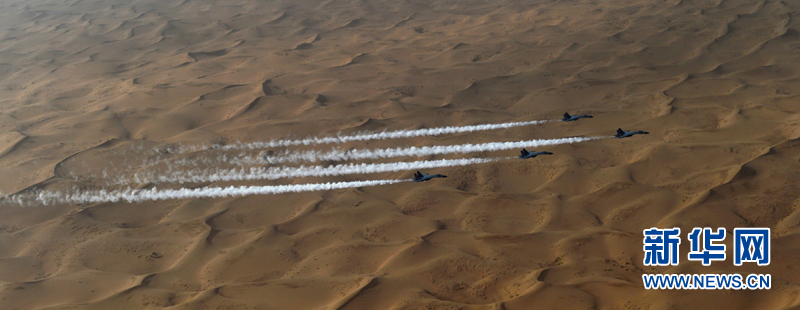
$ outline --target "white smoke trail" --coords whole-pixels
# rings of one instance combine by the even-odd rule
[[[280,155],[260,156],[256,158],[236,158],[230,163],[237,164],[276,164],[296,162],[341,161],[415,156],[419,157],[424,156],[446,154],[464,154],[473,152],[494,151],[522,148],[531,148],[554,145],[576,143],[606,138],[604,135],[595,137],[575,137],[555,139],[544,139],[510,142],[494,142],[479,144],[469,144],[442,146],[407,147],[370,150],[351,150],[347,151],[335,150],[324,152],[316,151],[288,152]]]
[[[108,190],[97,190],[81,191],[66,194],[59,192],[41,191],[34,194],[19,194],[4,198],[3,201],[25,205],[36,202],[46,205],[57,203],[79,204],[84,203],[123,202],[139,202],[157,200],[203,198],[217,198],[241,196],[317,191],[385,185],[411,181],[412,180],[380,180],[322,183],[271,186],[207,187],[192,189],[185,188],[177,189],[166,189],[160,190],[155,188],[141,190],[133,189],[106,191]]]
[[[380,140],[402,138],[408,138],[424,136],[435,136],[439,135],[503,129],[541,124],[551,120],[537,120],[535,121],[499,123],[497,124],[488,124],[461,126],[454,126],[409,130],[386,131],[377,133],[359,133],[351,135],[344,135],[329,137],[311,137],[303,139],[294,139],[276,140],[265,142],[240,143],[221,146],[218,148],[223,150],[236,149],[253,149],[282,147],[302,145],[334,144],[355,141]]]
[[[512,158],[510,157],[490,158],[443,159],[439,160],[369,164],[365,163],[357,164],[353,163],[327,166],[274,167],[264,168],[263,167],[246,169],[227,169],[214,171],[192,172],[177,172],[166,175],[154,176],[148,178],[137,175],[134,180],[139,183],[191,183],[225,181],[260,180],[272,180],[284,178],[294,178],[328,176],[355,174],[365,174],[448,167],[487,163]]]

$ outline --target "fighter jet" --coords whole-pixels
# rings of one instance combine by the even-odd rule
[[[625,131],[618,127],[617,134],[613,136],[616,138],[625,138],[630,137],[637,134],[649,134],[649,132],[641,131],[632,132],[628,131]]]
[[[554,153],[544,151],[540,152],[530,152],[523,148],[521,151],[521,155],[518,156],[518,158],[523,159],[533,158],[539,155],[551,155]]]
[[[571,115],[567,113],[564,113],[563,118],[560,120],[564,122],[574,121],[583,118],[593,118],[593,116],[589,115]]]
[[[416,182],[421,182],[428,181],[434,178],[446,178],[447,176],[439,174],[433,175],[427,174],[423,174],[418,171],[414,174],[414,178],[413,181]]]

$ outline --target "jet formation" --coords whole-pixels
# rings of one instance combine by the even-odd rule
[[[563,118],[560,120],[564,122],[575,121],[582,118],[593,118],[593,116],[589,115],[571,115],[567,113],[564,113]]]
[[[428,181],[434,178],[447,178],[447,176],[440,174],[431,175],[426,173],[422,175],[422,173],[418,171],[414,174],[414,178],[413,181],[416,182],[423,182]]]
[[[434,178],[446,178],[446,176],[439,174],[433,175],[427,174],[423,174],[418,171],[414,175],[413,182],[423,182],[428,181]],[[537,152],[530,152],[523,148],[517,158],[522,159],[527,159],[536,157],[540,155],[552,155],[553,153],[545,151]],[[626,131],[619,128],[614,136],[616,138],[627,138],[637,134],[649,134],[649,132],[643,131]],[[565,112],[561,121],[566,122],[575,121],[582,118],[594,118],[590,115],[571,115]]]
[[[517,157],[520,159],[524,159],[533,158],[540,155],[552,155],[553,153],[545,151],[539,152],[530,152],[523,148],[521,151],[521,154]]]
[[[613,136],[616,138],[625,138],[630,137],[637,134],[649,134],[649,132],[641,131],[636,131],[634,132],[622,130],[623,129],[619,128],[618,127],[616,135]]]

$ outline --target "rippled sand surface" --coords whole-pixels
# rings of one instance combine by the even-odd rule
[[[561,118],[564,112],[595,115],[590,119],[459,134],[343,143],[336,146],[345,150],[612,135],[617,128],[650,131],[650,135],[545,147],[555,155],[425,171],[449,175],[447,179],[340,190],[216,199],[208,198],[150,202],[0,206],[0,309],[760,309],[790,309],[800,305],[800,103],[800,2],[785,0],[601,0],[547,1],[218,0],[10,0],[0,2],[0,188],[6,195],[34,190],[77,191],[111,187],[168,188],[239,185],[270,185],[410,178],[413,171],[292,179],[180,184],[152,184],[133,181],[136,173],[229,167],[228,159],[241,151],[224,151],[219,146],[272,139]],[[771,227],[772,262],[768,267],[733,266],[732,257],[708,267],[685,260],[690,246],[684,235],[694,227]],[[642,273],[771,273],[774,281],[769,291],[646,291],[642,284]],[[681,264],[676,267],[643,267],[642,228],[682,227]],[[425,157],[421,159],[514,156],[517,150]],[[296,147],[329,151],[332,145]],[[175,151],[187,146],[200,146],[189,152]],[[394,158],[374,162],[419,160]]]

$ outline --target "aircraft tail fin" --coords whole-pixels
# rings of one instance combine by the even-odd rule
[[[620,128],[618,128],[617,133],[617,135],[623,135],[624,133],[624,131]]]
[[[530,153],[524,148],[521,150],[521,155],[524,156]]]
[[[567,113],[565,112],[563,116],[565,120],[566,119],[569,119],[571,116]]]

